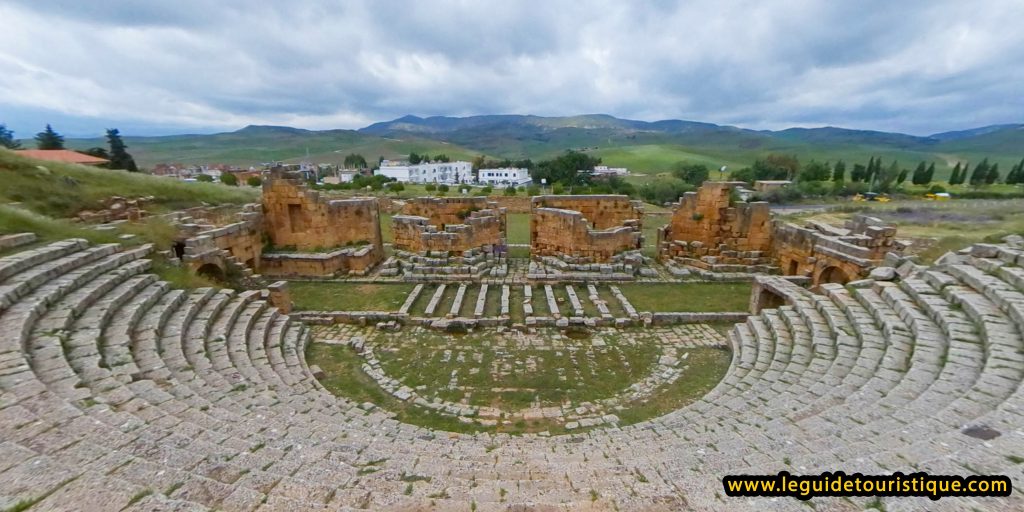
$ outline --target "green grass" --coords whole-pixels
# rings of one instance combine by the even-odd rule
[[[26,209],[52,217],[70,217],[82,210],[97,208],[103,200],[113,196],[136,197],[153,196],[155,201],[147,206],[148,210],[172,210],[204,204],[237,204],[258,201],[258,191],[250,187],[230,187],[219,184],[191,183],[178,180],[135,173],[28,159],[6,150],[0,150],[0,198],[5,202],[19,202]]]
[[[416,331],[397,337],[389,334],[369,333],[384,371],[410,387],[426,386],[419,393],[428,399],[435,396],[451,402],[463,401],[471,405],[497,407],[508,413],[534,406],[558,406],[567,400],[577,404],[620,395],[633,383],[650,373],[660,354],[654,333],[628,331],[629,339],[620,331],[597,332],[607,345],[601,347],[592,346],[593,338],[572,340],[565,346],[544,348],[496,343],[493,331],[482,331],[455,338],[430,331]],[[396,414],[398,420],[430,428],[460,432],[494,431],[515,434],[546,430],[556,434],[566,432],[558,420],[507,421],[495,428],[463,423],[454,418],[398,400],[378,387],[362,370],[363,359],[347,346],[312,343],[307,350],[308,362],[320,366],[327,376],[320,382],[330,391],[358,403],[370,402]],[[706,394],[727,371],[731,358],[728,350],[713,348],[688,348],[680,351],[688,354],[681,377],[673,383],[662,386],[652,395],[637,401],[623,403],[625,409],[616,411],[624,425],[646,420],[679,408]],[[457,377],[458,389],[448,388],[453,374]],[[492,368],[508,368],[507,373],[492,374]],[[449,361],[442,361],[445,349],[452,352]],[[466,356],[464,361],[456,360],[460,351]]]
[[[357,403],[369,402],[397,414],[400,421],[433,429],[469,433],[488,430],[480,425],[463,424],[453,417],[434,413],[429,410],[400,401],[384,391],[360,369],[363,361],[349,346],[312,343],[307,348],[307,360],[312,364],[318,365],[328,376],[320,381],[323,386],[334,394],[345,397]]]
[[[507,242],[510,244],[530,244],[530,214],[524,213],[509,213],[507,216]]]
[[[650,173],[668,171],[674,163],[681,161],[704,164],[709,168],[717,170],[723,165],[737,169],[750,164],[743,161],[737,161],[730,159],[722,159],[711,155],[705,154],[672,144],[647,144],[641,145],[600,148],[590,153],[600,157],[603,163],[610,166],[625,167],[635,171]]]
[[[712,390],[722,378],[731,363],[731,353],[725,349],[702,347],[681,350],[680,354],[689,353],[685,369],[681,377],[671,384],[664,385],[648,399],[640,403],[634,403],[622,411],[617,412],[622,424],[631,424],[650,419],[680,408],[699,399]]]
[[[657,252],[657,230],[671,221],[671,213],[659,214],[655,214],[645,213],[642,226],[642,234],[644,238],[643,247],[644,256],[655,257]]]
[[[397,311],[414,287],[408,284],[376,284],[360,283],[291,281],[288,286],[296,309],[315,311]]]
[[[632,283],[619,285],[620,289],[637,311],[664,312],[736,312],[748,310],[752,285],[748,283]]]
[[[476,363],[469,359],[459,363],[453,356],[448,362],[442,362],[443,349],[455,349],[451,337],[429,332],[418,334],[411,344],[409,339],[383,339],[384,346],[393,348],[376,351],[387,373],[396,376],[409,387],[427,386],[427,391],[454,402],[465,398],[470,405],[497,406],[509,412],[528,407],[536,400],[543,406],[555,406],[567,399],[578,403],[613,396],[648,372],[657,357],[653,344],[626,345],[618,343],[618,336],[601,334],[611,349],[594,352],[593,360],[577,355],[577,373],[569,370],[564,381],[558,378],[557,368],[574,369],[570,351],[561,351],[489,346],[494,333],[487,332],[460,337],[456,345],[472,347],[471,352],[482,356],[482,362]],[[497,358],[507,362],[533,359],[538,367],[528,370],[525,365],[513,364],[510,374],[495,377],[488,370]],[[452,373],[457,372],[460,388],[467,388],[471,391],[445,389]],[[584,341],[577,344],[580,350],[587,350],[590,346]],[[522,391],[494,391],[495,388],[514,388]],[[482,370],[474,375],[467,370],[476,366]]]

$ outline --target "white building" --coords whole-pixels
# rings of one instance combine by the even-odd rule
[[[457,184],[471,182],[473,178],[472,163],[463,161],[408,164],[384,160],[376,174],[392,178],[400,182],[421,183]]]
[[[594,167],[593,174],[596,175],[608,175],[625,176],[629,175],[628,168],[614,168],[603,165],[599,165]]]
[[[523,185],[530,183],[532,179],[529,174],[529,170],[525,168],[496,168],[494,169],[480,169],[478,172],[478,178],[477,180],[479,184],[493,185],[512,185],[516,186]]]

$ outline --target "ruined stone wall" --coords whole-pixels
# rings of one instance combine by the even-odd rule
[[[258,268],[261,261],[263,245],[262,235],[263,217],[258,204],[245,205],[242,212],[236,214],[237,221],[218,227],[188,222],[181,223],[177,226],[179,230],[178,241],[181,261],[194,272],[208,264],[212,264],[225,271],[229,265],[238,264],[254,270]]]
[[[275,247],[292,247],[301,251],[328,249],[347,246],[369,244],[382,253],[382,243],[377,202],[375,198],[328,199],[321,197],[317,191],[309,190],[301,181],[274,177],[263,183],[264,226],[269,239]]]
[[[640,249],[642,245],[640,218],[625,220],[626,225],[619,225],[605,229],[595,229],[592,221],[579,211],[539,206],[544,203],[535,198],[531,218],[531,255],[536,256],[549,256],[585,258],[597,263],[607,262],[615,255],[627,250]],[[606,209],[608,219],[615,214]],[[590,207],[589,211],[599,212],[601,209]],[[577,201],[578,206],[583,201]]]
[[[592,229],[601,230],[636,224],[638,230],[643,217],[643,210],[640,202],[632,200],[627,196],[623,195],[545,195],[533,197],[531,201],[531,210],[535,212],[539,208],[545,208],[565,210],[580,212],[589,222]]]
[[[804,226],[774,220],[773,231],[773,254],[784,274],[809,277],[814,286],[829,282],[843,283],[867,276],[871,269],[879,265],[888,252],[902,254],[906,245],[896,239],[896,227],[873,217],[858,215],[846,223],[844,229],[812,222]]]
[[[408,201],[402,210],[402,215],[395,215],[392,220],[393,246],[398,250],[417,253],[430,252],[445,252],[457,255],[477,248],[490,253],[496,245],[504,245],[506,236],[506,211],[482,197],[469,198],[419,198]]]
[[[686,192],[675,206],[670,223],[659,231],[659,253],[663,258],[684,255],[689,257],[714,256],[723,250],[746,252],[768,252],[771,246],[771,216],[768,202],[760,202],[731,204],[731,192],[740,182],[706,182],[695,192]],[[687,242],[688,246],[671,243],[675,241]]]

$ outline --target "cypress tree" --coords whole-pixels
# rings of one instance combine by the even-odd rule
[[[133,157],[125,151],[127,147],[120,136],[119,130],[115,129],[108,129],[106,132],[107,139],[110,147],[110,159],[109,168],[114,169],[122,169],[131,172],[139,172]]]
[[[913,172],[911,180],[912,184],[917,185],[923,184],[924,175],[926,171],[925,162],[921,160]]]
[[[927,185],[931,183],[934,177],[935,169],[935,163],[933,162],[929,164],[929,165],[923,176],[922,185]]]
[[[842,160],[838,160],[833,170],[833,181],[838,183],[845,182],[845,172],[846,168],[845,164]]]
[[[960,162],[957,162],[952,172],[948,181],[950,185],[955,185],[959,184],[959,177],[961,170],[961,166]]]
[[[990,185],[996,183],[999,179],[998,163],[994,163],[989,169],[986,175],[984,180],[985,184]]]
[[[970,175],[969,182],[971,186],[977,186],[983,183],[986,179],[988,175],[990,166],[989,166],[987,157],[978,164]]]

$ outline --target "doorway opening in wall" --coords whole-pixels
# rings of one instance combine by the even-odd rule
[[[819,275],[817,282],[818,284],[831,283],[843,284],[847,283],[850,279],[843,270],[836,266],[831,266],[824,269]]]
[[[223,270],[217,265],[212,263],[208,263],[203,265],[197,270],[197,274],[201,276],[206,277],[218,283],[225,283],[225,275]]]

